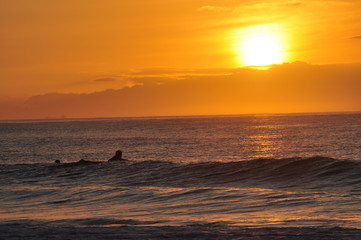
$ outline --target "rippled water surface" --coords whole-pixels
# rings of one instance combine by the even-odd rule
[[[208,239],[212,238],[227,239],[239,238],[254,239],[359,239],[361,228],[361,114],[319,114],[315,115],[276,115],[170,118],[107,119],[80,120],[16,121],[0,122],[0,220],[0,235],[7,239],[65,239],[122,239],[119,234],[130,239],[160,239],[170,236],[174,239]],[[107,162],[117,149],[122,149],[125,161]],[[80,159],[97,162],[93,164],[72,164]],[[56,159],[62,160],[62,164],[53,164]]]

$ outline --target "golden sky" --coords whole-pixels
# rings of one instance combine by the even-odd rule
[[[361,86],[361,0],[317,0],[313,1],[279,0],[108,0],[0,0],[0,119],[27,118],[146,116],[150,115],[233,114],[268,112],[353,111],[361,111],[361,98],[358,90]]]

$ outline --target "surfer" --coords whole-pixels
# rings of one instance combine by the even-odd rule
[[[100,163],[101,162],[94,161],[90,161],[82,159],[77,162],[79,165],[83,165],[94,164]]]
[[[84,165],[97,164],[102,162],[96,161],[90,161],[82,159],[76,162],[66,163],[61,163],[61,161],[59,160],[55,160],[54,162],[56,165],[60,165],[65,167],[66,166],[75,166]],[[118,150],[113,157],[108,160],[108,162],[118,161],[122,161],[127,160],[122,158],[122,151],[120,150]]]
[[[102,162],[94,161],[90,161],[82,159],[77,162],[65,163],[62,163],[62,165],[60,160],[55,160],[54,163],[58,165],[65,166],[63,167],[71,166],[88,165],[93,164],[97,164]]]
[[[120,150],[118,150],[113,157],[108,160],[108,162],[115,161],[119,161],[126,160],[122,158],[122,151]]]

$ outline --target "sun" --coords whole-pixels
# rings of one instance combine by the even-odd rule
[[[276,26],[272,25],[262,25],[260,26],[256,26],[250,27],[242,31],[239,35],[237,46],[237,53],[240,63],[245,66],[260,66],[283,63],[286,59],[286,49],[284,38],[280,31]]]

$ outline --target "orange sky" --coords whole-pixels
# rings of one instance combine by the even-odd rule
[[[239,0],[93,0],[0,0],[0,119],[79,117],[101,117],[200,114],[234,114],[268,112],[353,111],[361,111],[361,99],[357,90],[361,89],[361,1],[354,0],[310,1],[285,0],[281,1]],[[281,47],[282,57],[269,68],[246,69],[244,42],[252,39],[250,34],[273,34]],[[260,57],[256,56],[256,64]]]

